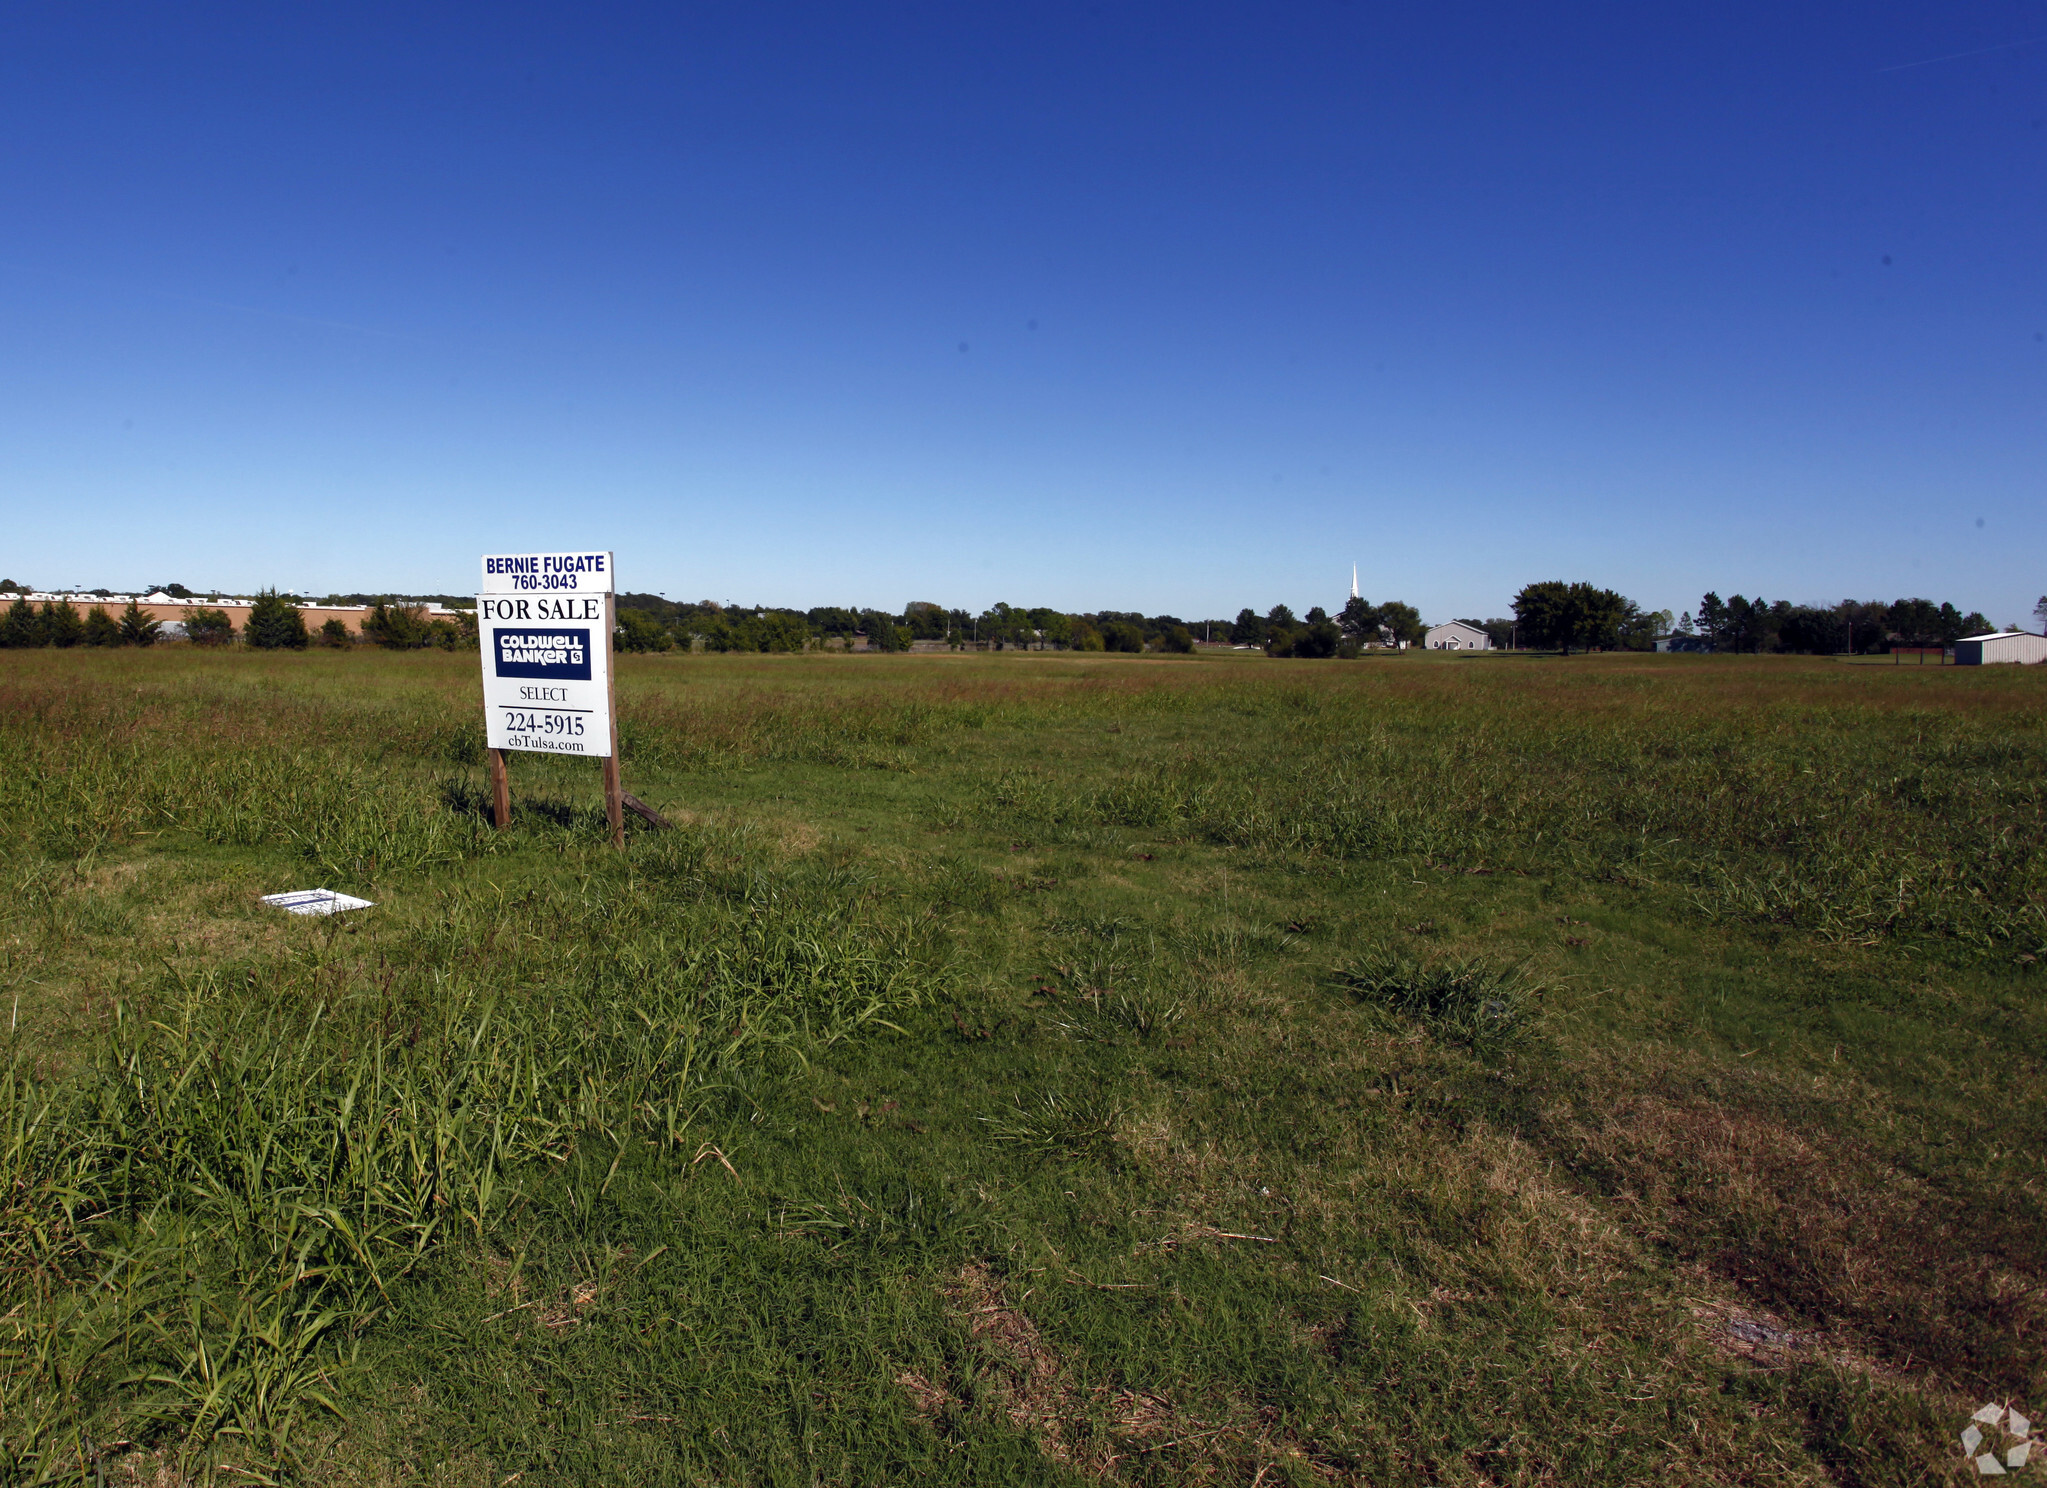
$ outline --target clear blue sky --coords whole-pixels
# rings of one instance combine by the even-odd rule
[[[1368,598],[1406,598],[1430,619],[1501,614],[1524,581],[1586,578],[1680,611],[1708,588],[1799,600],[1924,595],[2020,620],[2047,583],[2047,4],[1222,5],[128,6],[8,6],[0,62],[0,566],[25,583],[465,591],[480,551],[612,546],[628,587],[773,604],[1014,603],[1203,614],[1341,602],[1355,560]]]

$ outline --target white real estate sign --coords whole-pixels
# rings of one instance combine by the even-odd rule
[[[488,748],[609,758],[616,752],[611,687],[611,640],[614,623],[612,554],[606,552],[497,555],[483,557],[478,612]]]

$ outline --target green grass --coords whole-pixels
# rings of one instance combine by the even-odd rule
[[[514,829],[487,827],[474,660],[433,654],[216,655],[0,652],[0,957],[12,1047],[0,1088],[0,1480],[29,1482],[610,1483],[1914,1483],[1964,1480],[1956,1435],[1984,1399],[2047,1415],[2042,963],[2047,957],[2047,676],[2029,669],[1866,668],[1781,658],[1376,658],[1350,663],[1040,657],[625,657],[621,672],[627,785],[679,824],[611,851],[589,762],[514,759]],[[375,910],[310,923],[263,909],[257,894],[320,884],[376,899]]]

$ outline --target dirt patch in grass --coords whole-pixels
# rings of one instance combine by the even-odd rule
[[[1058,1357],[1046,1346],[1031,1319],[1009,1299],[1002,1280],[986,1265],[975,1261],[962,1269],[955,1280],[940,1289],[954,1313],[965,1323],[971,1336],[994,1357],[1000,1370],[994,1390],[1003,1412],[1015,1428],[1031,1436],[1049,1459],[1099,1477],[1106,1465],[1098,1458],[1084,1463],[1076,1448],[1074,1429],[1082,1412],[1080,1395],[1065,1377]]]
[[[935,1426],[939,1425],[956,1404],[955,1398],[947,1388],[914,1371],[904,1371],[897,1376],[897,1382],[910,1397],[913,1409],[920,1418]]]
[[[1183,1415],[1168,1397],[1155,1391],[1105,1385],[1083,1390],[1028,1316],[1010,1297],[1002,1279],[984,1263],[975,1261],[940,1289],[952,1311],[995,1362],[994,1397],[998,1409],[1013,1428],[1031,1437],[1047,1458],[1097,1480],[1117,1481],[1119,1461],[1181,1444],[1190,1435],[1213,1436]],[[908,1373],[899,1379],[922,1415],[933,1418],[953,1400],[946,1388]]]
[[[1739,1360],[1765,1370],[1779,1370],[1823,1361],[1843,1370],[1874,1377],[1894,1378],[1897,1374],[1856,1349],[1822,1331],[1794,1327],[1782,1317],[1766,1309],[1734,1301],[1704,1300],[1692,1303],[1690,1311],[1700,1335],[1714,1353],[1724,1359]]]
[[[1993,1234],[1972,1207],[1838,1134],[1747,1106],[1689,1096],[1640,1094],[1621,1101],[1598,1122],[1577,1127],[1581,1153],[1604,1171],[1632,1228],[1733,1284],[1756,1310],[1728,1314],[1735,1332],[1752,1331],[1767,1354],[1795,1346],[1873,1359],[1888,1369],[1929,1371],[1953,1384],[1985,1389],[2024,1389],[2037,1373],[2037,1340],[2047,1328],[2047,1245],[2024,1257],[2013,1252],[2009,1226]]]

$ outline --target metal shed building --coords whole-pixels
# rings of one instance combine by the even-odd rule
[[[1956,665],[2012,664],[2034,664],[2047,662],[2047,637],[2024,632],[1998,632],[1959,639],[1954,643],[1954,659]]]

